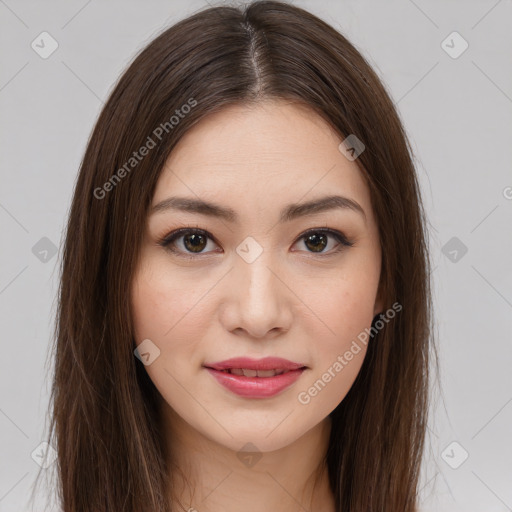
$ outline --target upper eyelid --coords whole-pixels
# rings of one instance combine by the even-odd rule
[[[214,241],[216,241],[214,236],[208,231],[204,229],[200,228],[192,227],[187,228],[179,228],[164,236],[162,240],[177,238],[191,232],[192,233],[196,233],[203,234],[207,236]],[[325,232],[333,236],[338,234],[345,237],[344,233],[338,230],[324,226],[320,226],[322,227],[310,228],[302,232],[297,236],[297,240],[305,236],[310,233],[319,232]]]
[[[213,235],[207,230],[197,227],[185,227],[174,230],[159,241],[159,245],[163,245],[165,246],[169,245],[188,233],[198,233],[203,235],[212,240],[217,246],[219,244]],[[295,240],[294,244],[309,234],[312,233],[322,232],[336,239],[341,238],[338,242],[350,247],[355,243],[345,235],[345,233],[339,230],[325,226],[320,226],[318,227],[310,228],[300,233]],[[207,254],[209,253],[197,253],[197,255]],[[190,254],[194,255],[194,253],[184,253],[186,254]]]

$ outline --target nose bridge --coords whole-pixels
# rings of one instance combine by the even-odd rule
[[[258,337],[263,336],[269,331],[276,328],[289,329],[290,314],[288,300],[287,288],[275,274],[279,275],[279,266],[276,261],[277,255],[268,250],[264,250],[255,258],[244,258],[244,253],[235,259],[235,266],[232,276],[229,293],[236,300],[230,301],[232,309],[230,318],[237,323],[230,327],[237,328],[242,328],[252,335]],[[249,251],[255,248],[249,245]]]
[[[263,251],[255,260],[249,262],[241,258],[237,261],[235,274],[240,281],[241,291],[241,298],[251,303],[251,307],[269,305],[279,299],[276,295],[281,293],[279,283],[274,274],[276,271],[275,253],[273,255],[269,249]]]

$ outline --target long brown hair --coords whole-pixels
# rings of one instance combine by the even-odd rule
[[[163,165],[179,139],[204,116],[233,104],[251,104],[267,99],[285,99],[310,106],[343,137],[353,134],[366,145],[356,161],[368,184],[379,230],[382,253],[380,292],[386,310],[397,302],[403,309],[371,338],[361,371],[345,399],[331,413],[332,429],[326,461],[337,511],[415,511],[429,404],[429,361],[432,347],[432,315],[426,222],[410,146],[390,96],[365,59],[341,33],[303,9],[276,1],[257,1],[243,8],[219,7],[204,9],[168,28],[143,49],[120,78],[103,109],[90,138],[77,178],[64,244],[56,324],[49,442],[57,449],[58,496],[64,512],[171,511],[167,493],[172,474],[166,466],[158,410],[158,392],[134,354],[130,292],[149,206]],[[142,158],[142,147],[150,148]]]

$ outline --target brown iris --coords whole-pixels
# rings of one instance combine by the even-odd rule
[[[183,238],[183,242],[187,250],[194,252],[201,252],[205,248],[207,241],[207,237],[201,234],[193,233],[192,234],[184,235]]]
[[[327,244],[327,235],[323,234],[311,234],[305,238],[305,244],[314,252],[320,252],[324,249]]]

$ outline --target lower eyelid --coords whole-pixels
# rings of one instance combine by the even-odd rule
[[[213,251],[198,253],[186,252],[176,249],[172,247],[177,241],[181,239],[185,236],[191,234],[199,234],[205,237],[210,241],[217,245],[218,245],[212,235],[207,232],[200,230],[176,230],[179,232],[172,233],[168,235],[158,242],[158,244],[171,251],[182,255],[193,256],[197,256],[209,254]]]
[[[211,234],[206,231],[198,229],[188,229],[181,228],[161,239],[157,244],[175,253],[181,255],[187,258],[193,258],[197,256],[202,256],[213,253],[215,251],[201,252],[197,253],[182,251],[172,247],[178,240],[189,234],[199,234],[204,236],[218,246],[219,245],[215,240]],[[294,245],[303,240],[308,236],[312,234],[324,234],[334,239],[338,242],[337,246],[329,251],[316,253],[309,251],[304,251],[314,255],[325,256],[334,254],[345,248],[353,246],[354,242],[350,240],[341,232],[323,228],[309,230],[301,235],[292,243]]]

